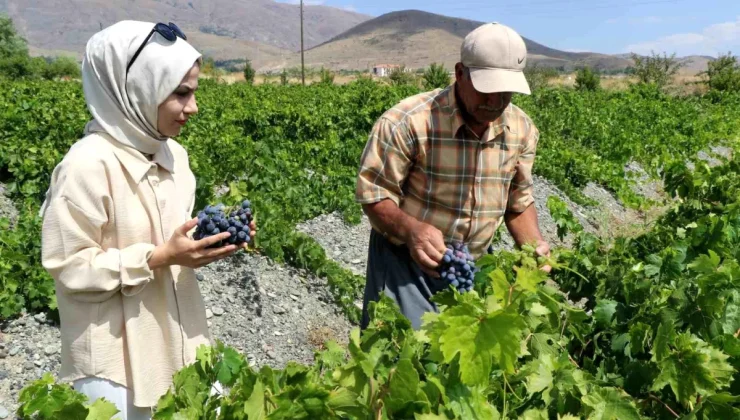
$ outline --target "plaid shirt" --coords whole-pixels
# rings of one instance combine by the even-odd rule
[[[363,205],[391,199],[406,213],[439,229],[447,242],[454,240],[467,242],[472,254],[477,257],[486,250],[501,223],[505,212],[522,212],[534,202],[532,171],[539,132],[529,117],[520,109],[512,104],[507,108],[499,119],[490,124],[489,128],[480,139],[465,124],[458,107],[453,84],[446,89],[423,93],[406,99],[384,113],[374,125],[363,153],[356,188],[356,200]],[[393,243],[402,244],[400,239],[388,236]]]

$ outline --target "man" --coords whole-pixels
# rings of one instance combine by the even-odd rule
[[[496,230],[503,221],[517,244],[534,243],[539,255],[549,255],[549,247],[540,233],[534,202],[532,172],[539,132],[527,115],[511,103],[512,93],[531,94],[523,72],[526,62],[526,47],[522,38],[508,26],[490,22],[479,27],[466,36],[461,47],[461,60],[455,67],[455,83],[445,89],[424,93],[405,99],[382,115],[373,128],[362,157],[355,196],[372,224],[363,312],[362,329],[368,325],[367,303],[379,300],[381,291],[395,300],[416,329],[420,328],[423,312],[438,310],[430,300],[433,294],[448,287],[436,271],[447,244],[454,240],[466,242],[475,258],[479,257],[490,244]]]

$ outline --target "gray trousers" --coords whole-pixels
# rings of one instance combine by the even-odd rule
[[[406,245],[396,246],[373,229],[371,233],[369,245],[366,282],[363,305],[361,328],[365,329],[369,324],[368,309],[369,302],[379,300],[382,292],[398,304],[403,315],[411,321],[413,328],[418,330],[421,326],[421,316],[426,312],[438,312],[436,305],[430,301],[431,295],[449,287],[442,279],[435,279],[422,272],[417,263],[412,258]]]

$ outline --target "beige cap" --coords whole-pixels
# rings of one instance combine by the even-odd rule
[[[466,36],[461,46],[461,63],[469,68],[473,85],[476,90],[483,93],[504,92],[515,92],[525,94],[531,94],[530,89],[523,72],[526,64],[527,52],[524,40],[512,29],[505,25],[495,22],[482,25],[475,29]]]

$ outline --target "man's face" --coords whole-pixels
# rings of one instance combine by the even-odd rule
[[[499,118],[511,102],[513,92],[482,93],[475,90],[470,75],[469,70],[460,63],[457,63],[455,69],[458,95],[462,102],[460,105],[476,123],[484,125],[494,121]]]

